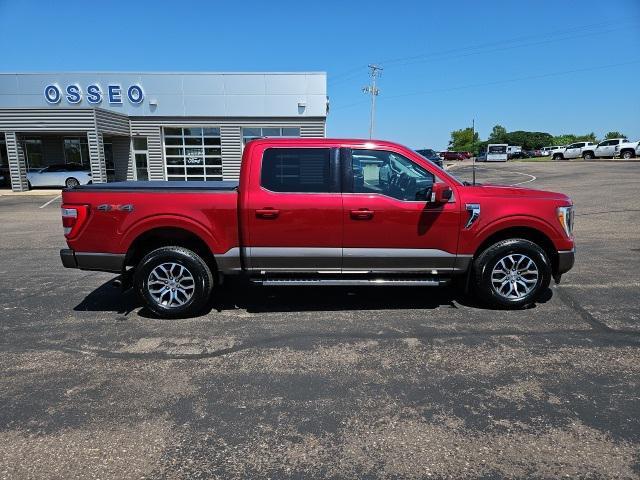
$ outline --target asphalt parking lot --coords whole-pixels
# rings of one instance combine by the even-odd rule
[[[639,478],[640,470],[640,163],[564,163],[544,162],[478,166],[478,179],[570,193],[577,207],[576,232],[578,249],[575,268],[535,308],[514,312],[486,310],[462,301],[450,289],[382,288],[257,288],[235,282],[216,293],[211,312],[199,318],[168,321],[148,317],[130,293],[123,295],[109,283],[113,275],[62,269],[57,251],[64,246],[57,200],[42,209],[46,197],[0,197],[0,370],[0,478],[470,478]],[[469,180],[469,166],[451,170]]]

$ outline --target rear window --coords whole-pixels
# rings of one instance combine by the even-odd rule
[[[330,168],[330,149],[326,148],[271,148],[266,150],[263,157],[261,175],[261,184],[264,188],[276,192],[311,193],[332,192]]]

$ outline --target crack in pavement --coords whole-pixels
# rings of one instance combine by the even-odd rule
[[[596,319],[593,315],[580,305],[576,299],[565,289],[556,286],[555,290],[562,302],[568,307],[575,312],[596,331],[611,333],[616,331],[604,323]]]
[[[608,339],[614,343],[639,346],[640,332],[632,331],[615,330],[605,326],[606,329],[583,330],[575,329],[570,329],[536,332],[529,332],[517,330],[506,330],[463,332],[393,332],[372,333],[350,332],[316,333],[301,332],[262,338],[248,341],[217,350],[198,353],[171,353],[160,351],[138,352],[122,351],[94,348],[78,348],[42,343],[25,349],[3,346],[0,351],[6,352],[10,351],[23,352],[31,350],[40,351],[50,350],[73,354],[94,356],[108,359],[129,360],[196,360],[219,357],[246,350],[257,348],[267,348],[272,345],[281,342],[306,339],[327,340],[400,340],[414,338],[429,342],[437,338],[493,337],[508,336],[538,337],[553,336],[560,334],[590,337],[595,333],[602,339]]]

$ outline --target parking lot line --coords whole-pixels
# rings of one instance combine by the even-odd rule
[[[535,181],[537,178],[536,176],[520,172],[514,171],[509,171],[509,173],[514,173],[530,177],[531,178],[525,181],[512,184],[510,185],[512,186],[516,186],[521,185]]]
[[[56,200],[61,197],[61,194],[60,194],[45,203],[39,207],[41,209],[46,207],[50,204]]]

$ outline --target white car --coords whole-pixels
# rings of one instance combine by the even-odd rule
[[[52,165],[39,169],[34,170],[27,173],[27,178],[30,187],[64,187],[71,188],[80,185],[85,185],[91,183],[91,174],[88,167],[78,164],[73,164],[62,164]]]
[[[603,141],[599,143],[595,146],[590,147],[586,147],[582,149],[582,157],[586,159],[600,158],[607,157],[614,157],[615,153],[615,147],[623,143],[629,142],[626,138],[618,138],[614,139],[608,139]]]
[[[640,140],[635,142],[624,142],[619,144],[615,146],[614,156],[619,157],[626,159],[630,159],[640,155]]]

